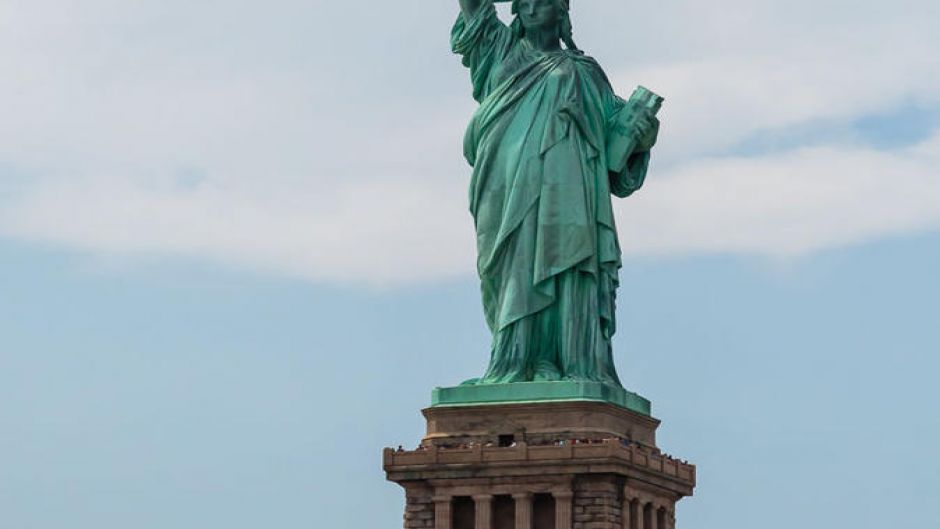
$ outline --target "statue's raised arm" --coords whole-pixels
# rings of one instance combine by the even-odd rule
[[[486,4],[492,4],[493,0],[459,0],[459,6],[464,17],[468,19],[473,17],[482,6]]]
[[[463,57],[463,64],[470,69],[474,98],[480,102],[502,78],[498,75],[504,70],[500,66],[513,49],[517,39],[510,28],[501,22],[497,16],[492,0],[461,0],[461,10],[451,32],[451,46],[453,51]]]

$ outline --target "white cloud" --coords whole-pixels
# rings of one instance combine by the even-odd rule
[[[940,138],[939,134],[922,144],[895,152],[875,152],[867,149],[819,147],[760,157],[702,159],[679,166],[659,180],[654,177],[630,204],[619,209],[620,228],[627,251],[642,254],[686,254],[700,252],[760,253],[777,256],[794,256],[824,248],[868,241],[881,237],[940,228]]]
[[[466,211],[466,167],[460,155],[462,130],[472,109],[466,73],[447,50],[446,33],[457,7],[420,2],[375,5],[367,16],[351,17],[340,3],[285,0],[263,10],[248,1],[194,5],[176,0],[129,2],[97,0],[77,4],[63,0],[11,0],[0,11],[0,225],[0,235],[50,242],[102,255],[186,256],[315,280],[369,280],[376,284],[473,273],[472,223]],[[635,254],[730,252],[791,255],[940,226],[940,134],[915,147],[876,152],[846,137],[832,144],[750,157],[719,155],[757,132],[889,111],[905,104],[940,105],[940,35],[932,28],[934,3],[910,0],[892,4],[730,1],[721,8],[688,0],[629,6],[613,0],[574,6],[578,42],[602,61],[623,93],[639,82],[666,95],[665,124],[647,189],[617,205],[625,251]],[[622,20],[631,31],[612,29],[609,20]],[[656,23],[630,24],[630,17],[650,18]]]
[[[462,200],[443,187],[400,187],[395,181],[355,183],[322,190],[308,185],[258,194],[252,189],[204,184],[194,187],[164,186],[160,188],[127,182],[126,178],[104,179],[76,180],[64,179],[46,182],[12,207],[0,213],[0,224],[11,234],[29,239],[50,241],[117,256],[157,254],[200,257],[308,279],[354,280],[380,284],[390,281],[462,273],[472,261],[472,232]]]
[[[321,190],[310,184],[258,194],[256,189],[202,184],[195,186],[157,186],[128,182],[126,178],[47,181],[0,215],[0,225],[15,236],[60,243],[114,255],[163,254],[200,257],[315,280],[364,280],[376,284],[469,273],[473,263],[471,223],[457,181],[430,186],[402,186],[394,175],[383,182],[362,182]],[[848,148],[810,148],[766,157],[701,159],[651,177],[645,189],[616,206],[623,247],[631,255],[667,255],[713,252],[757,253],[786,256],[918,230],[940,229],[940,138],[939,134],[927,142],[898,152],[888,153]]]
[[[723,45],[685,50],[687,55],[671,60],[627,66],[613,77],[614,84],[623,88],[642,83],[667,97],[662,116],[665,124],[659,154],[673,161],[732,147],[755,133],[809,123],[846,120],[872,113],[888,113],[906,104],[940,106],[940,55],[929,51],[940,44],[935,22],[940,16],[937,6],[928,8],[937,12],[936,18],[912,9],[905,11],[885,3],[880,18],[820,26],[820,21],[804,13],[817,11],[800,1],[787,3],[792,8],[783,13],[766,13],[777,18],[752,20],[746,29],[727,27],[729,33],[739,34],[738,45],[726,50]],[[799,27],[798,33],[780,31],[790,25]]]

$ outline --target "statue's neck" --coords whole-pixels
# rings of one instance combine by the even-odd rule
[[[523,37],[531,47],[540,51],[557,51],[561,49],[559,31],[555,28],[551,29],[527,30]]]

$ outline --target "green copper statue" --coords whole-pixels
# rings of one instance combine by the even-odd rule
[[[508,27],[499,20],[491,0],[460,0],[461,11],[452,30],[451,45],[470,71],[474,97],[480,104],[465,133],[464,153],[473,169],[470,187],[470,208],[476,227],[478,264],[486,320],[493,334],[490,364],[482,377],[464,384],[489,384],[534,381],[591,381],[621,387],[612,359],[611,338],[615,331],[615,297],[621,260],[610,195],[626,197],[642,186],[659,125],[655,115],[663,99],[640,87],[628,101],[616,96],[599,64],[578,50],[573,41],[567,0],[512,0],[513,23]]]

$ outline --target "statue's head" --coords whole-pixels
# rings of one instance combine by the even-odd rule
[[[559,22],[560,14],[568,9],[562,7],[561,0],[514,0],[512,6],[512,11],[519,19],[524,28],[531,31],[539,29],[556,27]]]
[[[557,30],[560,38],[569,49],[576,50],[572,37],[572,32],[569,14],[569,0],[512,0],[511,10],[516,17],[513,23],[513,29],[520,37],[528,31],[534,31]]]

